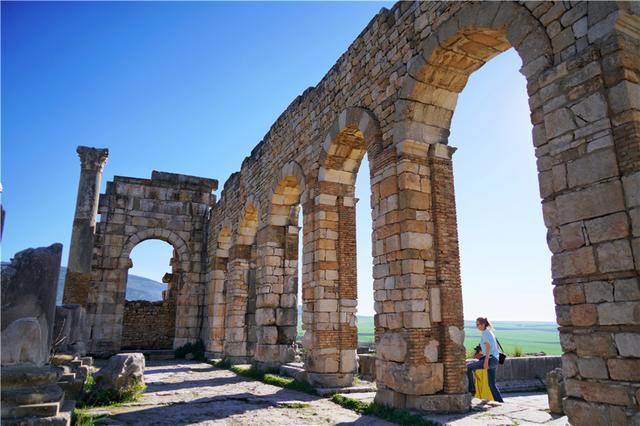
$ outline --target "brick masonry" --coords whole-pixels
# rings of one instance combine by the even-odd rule
[[[526,77],[543,214],[552,261],[552,275],[567,387],[566,410],[573,424],[605,424],[598,419],[616,418],[619,424],[638,422],[640,386],[634,368],[640,355],[640,194],[640,30],[638,2],[403,2],[379,12],[317,85],[296,98],[225,184],[218,202],[212,203],[204,186],[171,202],[178,180],[166,186],[167,195],[151,195],[154,182],[119,177],[107,188],[97,229],[88,316],[93,315],[94,350],[118,348],[123,297],[122,276],[130,249],[138,240],[160,236],[178,249],[186,291],[178,297],[175,346],[201,336],[213,355],[249,358],[266,370],[291,360],[295,330],[296,290],[301,285],[307,376],[312,383],[325,386],[350,384],[357,369],[355,350],[356,273],[353,217],[355,176],[365,152],[370,163],[378,388],[377,401],[388,406],[465,410],[462,304],[452,165],[453,148],[448,146],[449,128],[457,100],[471,73],[505,49],[514,47],[522,59],[521,73]],[[298,212],[302,208],[303,258],[297,260]],[[255,312],[251,312],[249,287],[255,264]],[[252,356],[249,320],[255,314],[255,349]],[[180,225],[172,225],[172,215],[182,218]],[[165,214],[155,219],[140,211]],[[297,282],[297,268],[302,267],[302,283]]]

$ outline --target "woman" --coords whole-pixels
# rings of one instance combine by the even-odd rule
[[[499,361],[499,352],[497,342],[490,323],[487,318],[479,317],[476,321],[476,326],[481,332],[481,338],[480,345],[482,349],[483,355],[479,360],[472,362],[467,365],[467,371],[469,390],[475,396],[475,388],[474,371],[478,369],[488,369],[488,376],[489,386],[495,400],[499,402],[504,402],[495,382],[496,376],[496,371]]]

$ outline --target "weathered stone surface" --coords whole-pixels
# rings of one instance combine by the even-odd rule
[[[28,249],[17,253],[8,265],[3,266],[1,282],[2,290],[2,365],[26,362],[42,366],[47,360],[53,337],[53,330],[55,318],[55,302],[62,249],[62,244],[55,244],[46,248]]]
[[[392,332],[387,332],[382,337],[376,348],[379,358],[386,361],[404,362],[407,352],[407,343],[405,339],[401,334]]]
[[[79,305],[63,305],[56,307],[54,330],[54,341],[56,345],[56,352],[62,352],[69,353],[80,356],[84,356],[86,352],[86,343],[83,335],[86,325],[85,319],[86,315],[83,307]]]
[[[550,412],[556,414],[564,414],[562,403],[566,393],[564,386],[564,380],[561,368],[557,368],[547,373],[547,389]]]
[[[640,337],[635,333],[615,333],[615,343],[619,352],[621,356],[628,357],[640,357]]]
[[[412,365],[403,364],[378,360],[376,364],[376,380],[385,386],[398,392],[409,395],[418,395],[433,394],[442,390],[443,384],[443,363],[432,363],[412,366]]]
[[[120,392],[133,386],[137,383],[144,383],[144,379],[145,359],[143,353],[122,353],[112,356],[109,360],[107,365],[94,374],[94,379],[97,387],[101,389],[111,389]]]

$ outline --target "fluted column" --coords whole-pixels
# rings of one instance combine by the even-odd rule
[[[76,208],[74,217],[63,299],[64,304],[75,304],[86,305],[88,290],[91,277],[91,263],[101,180],[102,172],[108,156],[108,149],[103,149],[79,146],[77,152],[81,161],[81,170],[77,196]]]

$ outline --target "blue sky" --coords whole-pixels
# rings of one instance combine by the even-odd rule
[[[2,161],[3,205],[7,212],[1,260],[7,260],[18,250],[60,242],[66,245],[62,263],[66,264],[79,170],[75,147],[80,144],[111,149],[102,185],[116,175],[148,177],[153,169],[217,178],[221,187],[289,103],[306,88],[316,84],[385,3],[101,3],[2,3]],[[549,268],[550,260],[541,213],[524,78],[517,72],[521,60],[510,50],[474,74],[459,99],[449,144],[460,148],[454,157],[465,310],[467,319],[481,315],[500,320],[554,320]],[[358,176],[358,265],[360,313],[373,314],[368,184],[365,164]],[[166,243],[149,242],[134,249],[132,273],[158,279],[165,273],[170,249]]]

